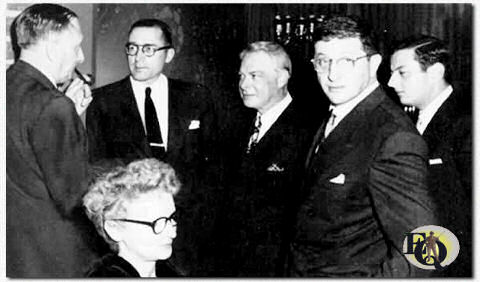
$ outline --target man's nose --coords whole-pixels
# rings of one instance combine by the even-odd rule
[[[136,62],[141,61],[143,61],[144,60],[146,56],[141,49],[139,49],[135,56],[135,60]]]
[[[248,87],[249,83],[249,81],[247,77],[243,77],[245,78],[240,78],[239,85],[240,89],[244,90],[245,89]]]
[[[79,64],[83,63],[85,58],[84,55],[82,48],[81,47],[78,55],[77,60]]]
[[[328,79],[331,81],[335,81],[338,77],[340,74],[338,73],[338,69],[336,64],[332,62],[334,61],[330,59],[328,69],[327,68]]]
[[[393,87],[391,88],[395,88],[397,84],[397,78],[396,73],[392,73],[392,74],[388,82],[388,86]]]

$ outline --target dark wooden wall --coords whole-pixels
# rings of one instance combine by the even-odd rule
[[[416,33],[423,33],[438,37],[448,42],[455,58],[454,72],[459,82],[466,85],[471,84],[472,74],[473,4],[465,3],[447,4],[267,4],[251,4],[246,7],[247,21],[249,27],[247,37],[249,41],[261,39],[273,40],[274,24],[274,15],[278,14],[282,16],[289,15],[294,18],[301,16],[307,17],[311,14],[318,15],[324,14],[349,15],[356,15],[370,22],[379,40],[380,51],[384,54],[385,59],[388,59],[389,44],[393,42],[407,37]]]
[[[416,33],[424,33],[433,35],[448,41],[455,56],[455,73],[460,83],[470,87],[472,76],[472,60],[473,4],[289,4],[94,4],[94,52],[97,87],[119,79],[129,73],[123,48],[126,41],[129,27],[136,20],[145,17],[154,17],[164,20],[173,28],[177,55],[166,69],[167,76],[203,83],[212,90],[221,119],[228,121],[233,108],[242,107],[237,88],[239,60],[238,55],[248,42],[274,39],[274,15],[289,15],[295,18],[301,15],[307,17],[311,14],[358,15],[371,23],[380,42],[379,46],[385,58],[383,67],[379,73],[381,83],[386,84],[389,78],[388,55],[390,43]],[[302,101],[313,110],[323,113],[328,106],[328,102],[322,93],[313,70],[309,62],[311,55],[303,49],[286,47],[293,61],[293,75],[289,87],[293,96]]]

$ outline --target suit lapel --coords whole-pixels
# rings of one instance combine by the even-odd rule
[[[319,148],[320,144],[320,143],[324,141],[324,134],[327,120],[324,120],[315,135],[311,146],[307,155],[305,166],[305,168],[309,168],[312,157],[315,155]]]
[[[348,115],[344,117],[327,138],[322,141],[321,138],[323,135],[323,130],[319,130],[318,135],[321,131],[322,136],[315,137],[320,140],[317,152],[316,146],[312,146],[311,151],[312,156],[308,164],[310,166],[315,158],[318,168],[318,162],[320,162],[320,167],[326,168],[337,161],[338,161],[339,157],[346,154],[357,146],[359,140],[366,131],[368,117],[373,109],[384,99],[384,94],[380,87],[378,87],[354,108]]]
[[[429,147],[433,147],[437,144],[432,144],[438,142],[438,140],[443,140],[444,138],[443,134],[448,132],[451,126],[451,122],[454,120],[455,112],[455,108],[454,93],[452,93],[449,98],[445,101],[434,115],[432,119],[428,125],[423,135],[424,138],[429,146]]]
[[[175,80],[168,79],[168,119],[168,152],[177,151],[179,147],[183,144],[183,139],[185,135],[184,131],[188,129],[185,119],[183,118],[182,105],[182,101],[181,101],[183,94],[180,88],[177,84]]]
[[[130,128],[134,129],[133,130],[131,138],[137,142],[133,142],[142,146],[141,151],[145,152],[149,157],[151,154],[150,148],[149,146],[144,129],[143,123],[139,111],[139,107],[144,105],[138,105],[136,101],[131,83],[129,77],[126,77],[123,81],[119,86],[118,93],[124,93],[124,95],[118,95],[122,98],[120,102],[126,106],[124,107],[117,107],[117,109],[126,109],[128,112],[120,112],[118,117],[125,118],[130,123],[132,123]]]

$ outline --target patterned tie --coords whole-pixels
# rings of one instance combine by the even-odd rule
[[[144,103],[145,111],[145,120],[147,135],[147,139],[154,157],[159,159],[163,159],[165,155],[165,149],[162,138],[158,120],[156,112],[155,107],[151,98],[151,88],[147,87],[145,90],[145,105]]]
[[[336,116],[333,110],[330,110],[330,116],[328,120],[325,128],[324,137],[327,138],[328,136],[334,128],[336,119]]]
[[[250,138],[246,153],[250,153],[253,150],[258,142],[259,137],[260,129],[262,125],[261,120],[261,114],[259,113],[258,112],[255,120],[253,132]]]

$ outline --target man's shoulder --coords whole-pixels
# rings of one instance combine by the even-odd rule
[[[370,116],[370,121],[373,119],[376,124],[380,127],[384,128],[385,127],[392,129],[396,129],[400,131],[413,132],[411,133],[419,134],[413,122],[409,116],[403,111],[402,107],[386,95],[384,98],[372,112]]]
[[[100,87],[93,89],[92,93],[93,93],[94,96],[103,95],[101,96],[116,94],[125,92],[127,89],[127,87],[131,87],[130,82],[128,77],[126,77],[122,79]]]
[[[188,95],[194,97],[196,97],[204,95],[208,92],[208,89],[203,85],[199,83],[186,81],[184,80],[176,79],[172,78],[168,78],[169,87],[169,91],[173,91],[174,92],[178,95],[183,95],[181,94]]]

